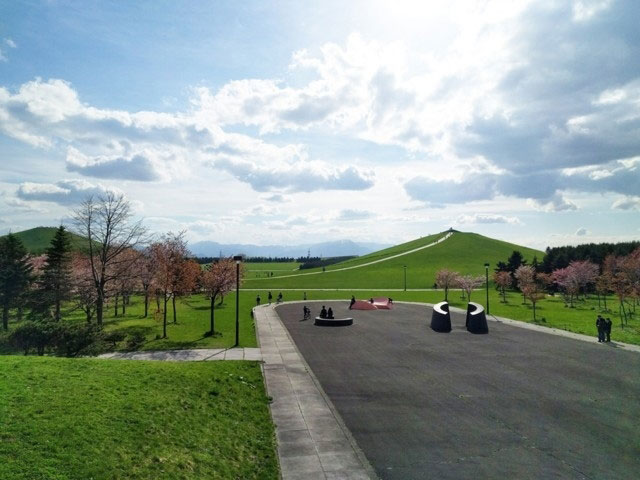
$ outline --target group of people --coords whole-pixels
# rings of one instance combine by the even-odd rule
[[[606,342],[610,342],[610,337],[612,325],[610,318],[605,318],[600,315],[599,314],[596,321],[596,325],[598,334],[598,343]]]
[[[273,298],[272,292],[270,290],[268,293],[268,300],[269,306],[272,302]],[[281,291],[278,295],[276,304],[277,303],[281,303],[283,300],[283,295]],[[256,305],[258,305],[259,306],[261,302],[261,298],[259,294],[258,294],[256,298]],[[306,296],[306,291],[305,293],[305,298]]]
[[[334,314],[332,309],[333,308],[329,307],[328,311],[323,304],[321,311],[320,312],[320,318],[327,319],[332,319],[334,318]]]

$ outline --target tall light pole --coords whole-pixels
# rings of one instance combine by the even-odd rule
[[[489,280],[488,273],[490,264],[485,262],[484,266],[485,266],[486,286],[486,314],[489,314]]]
[[[407,289],[407,276],[406,278],[407,270],[407,266],[405,265],[403,266],[404,270],[404,289],[405,293]]]
[[[236,262],[236,305],[235,328],[235,346],[239,346],[239,282],[239,274],[240,264],[243,257],[240,255],[232,257]]]

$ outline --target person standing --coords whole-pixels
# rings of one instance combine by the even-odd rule
[[[268,293],[268,300],[269,306],[272,302],[273,296],[270,290]]]
[[[606,318],[604,321],[605,328],[606,342],[610,342],[610,338],[612,326],[612,322],[610,318]]]
[[[356,302],[355,296],[353,295],[352,295],[349,307],[349,310],[351,310],[353,306]]]
[[[258,294],[256,298],[256,305],[259,306],[261,301],[260,295]]]
[[[596,326],[598,334],[598,342],[600,343],[604,342],[605,321],[604,318],[599,315],[598,316],[596,322]]]
[[[283,299],[283,297],[282,292],[280,292],[277,298],[277,303],[281,303]]]

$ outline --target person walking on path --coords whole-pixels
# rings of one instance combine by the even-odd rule
[[[612,326],[612,322],[610,318],[606,318],[606,320],[604,320],[605,332],[606,338],[606,342],[610,342],[610,338]]]
[[[352,295],[349,307],[350,311],[351,310],[353,306],[356,302],[355,296]]]
[[[596,322],[596,326],[598,334],[598,342],[600,343],[604,342],[605,333],[605,322],[604,318],[599,315],[598,316]]]
[[[280,292],[277,298],[277,303],[281,303],[283,301],[283,297],[282,292]]]
[[[268,294],[268,300],[269,306],[272,302],[273,297],[271,291],[269,291]]]
[[[260,295],[258,294],[256,298],[256,305],[259,306],[261,301]]]

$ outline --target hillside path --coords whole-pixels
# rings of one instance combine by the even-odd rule
[[[322,274],[331,273],[354,269],[360,268],[390,260],[432,247],[446,240],[453,235],[454,232],[448,232],[446,235],[431,243],[423,246],[380,259],[357,265],[348,267],[344,267],[325,271],[321,271],[278,276],[277,277],[253,278],[250,280],[272,280],[275,278],[279,279],[286,278]]]

